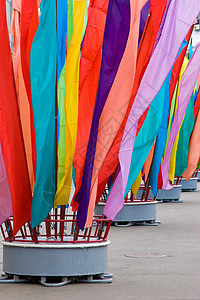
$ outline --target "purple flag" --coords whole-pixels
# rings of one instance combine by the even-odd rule
[[[1,144],[0,145],[0,226],[5,220],[12,215],[12,203],[9,185],[7,175],[2,151]]]
[[[104,210],[104,214],[111,219],[115,218],[114,211],[115,208],[115,213],[120,211],[124,204],[124,195],[128,178],[132,154],[135,138],[138,120],[148,107],[157,94],[164,82],[174,62],[180,47],[184,39],[200,10],[200,4],[199,0],[191,0],[189,6],[187,0],[178,1],[176,0],[172,0],[170,4],[160,39],[153,53],[148,66],[145,72],[137,94],[127,121],[120,149],[119,155],[120,169],[108,199]],[[117,200],[117,205],[115,204]]]
[[[178,99],[178,105],[176,113],[173,122],[167,146],[163,163],[162,167],[163,187],[161,188],[168,190],[174,188],[169,182],[169,174],[170,158],[172,149],[180,127],[189,102],[197,80],[198,76],[200,72],[200,43],[195,50],[182,77],[181,79],[179,96]]]
[[[77,221],[79,228],[83,229],[86,221],[89,199],[95,152],[98,130],[99,120],[108,95],[114,80],[121,60],[125,49],[130,27],[130,0],[124,0],[122,1],[114,0],[109,1],[103,44],[102,61],[97,96],[93,116],[85,163],[81,187],[75,199],[75,201],[79,202]]]

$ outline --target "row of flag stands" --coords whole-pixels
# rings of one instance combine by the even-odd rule
[[[111,223],[127,203],[138,202],[137,195],[142,179],[145,185],[139,199],[141,203],[156,204],[155,199],[149,199],[150,187],[155,198],[159,189],[171,190],[175,175],[190,180],[199,164],[200,154],[200,138],[199,134],[200,118],[199,105],[200,43],[193,52],[191,41],[191,36],[196,18],[200,12],[199,0],[150,0],[135,1],[125,0],[121,2],[114,0],[67,0],[12,0],[12,20],[10,25],[10,9],[11,1],[0,0],[0,35],[2,43],[0,50],[0,103],[1,107],[0,154],[1,177],[0,222],[4,239],[11,241],[29,241],[36,244],[40,241],[68,243],[106,241]],[[104,201],[102,216],[94,216],[95,205]],[[12,34],[12,48],[11,50],[8,28]],[[155,207],[150,222],[155,222]]]

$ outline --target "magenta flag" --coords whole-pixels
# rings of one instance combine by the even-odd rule
[[[159,91],[163,84],[174,62],[180,47],[184,39],[200,10],[200,0],[191,0],[189,4],[187,0],[178,1],[176,0],[172,0],[170,4],[162,32],[161,36],[153,53],[142,80],[130,113],[128,118],[120,148],[119,159],[120,164],[118,174],[104,209],[104,214],[109,218],[113,220],[124,204],[124,195],[128,178],[131,160],[135,139],[138,120],[151,103]]]
[[[12,203],[9,185],[6,170],[3,155],[1,145],[0,143],[0,225],[7,220],[7,218],[11,216],[12,214]]]
[[[170,158],[172,149],[179,130],[189,102],[195,86],[198,76],[200,72],[200,43],[195,50],[181,79],[179,96],[178,99],[178,105],[176,113],[173,121],[167,146],[163,163],[162,167],[163,187],[161,188],[168,190],[174,188],[169,182],[169,174]]]

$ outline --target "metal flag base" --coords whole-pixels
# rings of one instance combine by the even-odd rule
[[[182,178],[181,184],[182,186],[181,190],[184,191],[198,191],[197,186],[197,182],[198,178],[196,176],[195,178],[191,178],[188,182],[186,179]]]
[[[181,185],[173,185],[173,189],[169,190],[167,190],[159,189],[157,194],[156,199],[159,203],[164,202],[178,203],[182,203],[184,201],[180,200],[181,192]],[[149,193],[149,199],[153,199],[154,197],[152,190],[152,188]],[[139,190],[137,194],[137,198],[140,198],[142,194],[142,190]]]
[[[169,190],[167,190],[159,189],[158,192],[156,199],[157,201],[162,202],[167,202],[178,203],[182,203],[184,202],[180,199],[181,193],[181,191],[182,185],[173,185],[173,189]]]
[[[112,282],[112,274],[107,273],[107,249],[110,242],[108,241],[90,243],[68,244],[35,244],[3,241],[3,265],[4,277],[0,278],[0,283],[16,283],[38,281],[44,286],[62,286],[74,282],[97,283],[108,283]]]
[[[156,205],[158,202],[153,200],[149,201],[139,201],[135,200],[135,201],[124,203],[124,206],[119,213],[118,213],[113,222],[113,225],[120,227],[126,227],[134,225],[156,226],[161,222],[157,221],[156,220]],[[96,205],[95,209],[95,213],[101,213],[102,215],[105,204],[104,202],[100,202]]]

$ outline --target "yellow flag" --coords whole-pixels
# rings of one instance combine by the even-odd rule
[[[169,179],[174,183],[175,168],[176,164],[176,157],[178,142],[179,138],[179,134],[181,127],[181,125],[175,141],[173,147],[171,154],[170,160],[169,175]],[[180,87],[181,79],[184,72],[188,64],[189,60],[185,57],[182,65],[179,77],[178,87],[177,90],[176,99],[175,110],[174,114],[175,114],[178,106],[178,102]]]
[[[133,193],[135,197],[138,191],[140,186],[142,175],[141,174],[141,170],[140,172],[133,184],[131,188],[131,189]]]
[[[64,205],[68,204],[71,189],[72,177],[72,166],[74,155],[76,142],[77,130],[78,108],[79,84],[79,76],[80,54],[80,47],[82,39],[82,35],[83,29],[86,0],[74,0],[73,28],[73,33],[70,44],[68,49],[67,56],[65,74],[65,104],[66,126],[66,134],[65,157],[65,163],[64,176],[57,190],[55,198],[54,206],[56,207],[59,205]]]

